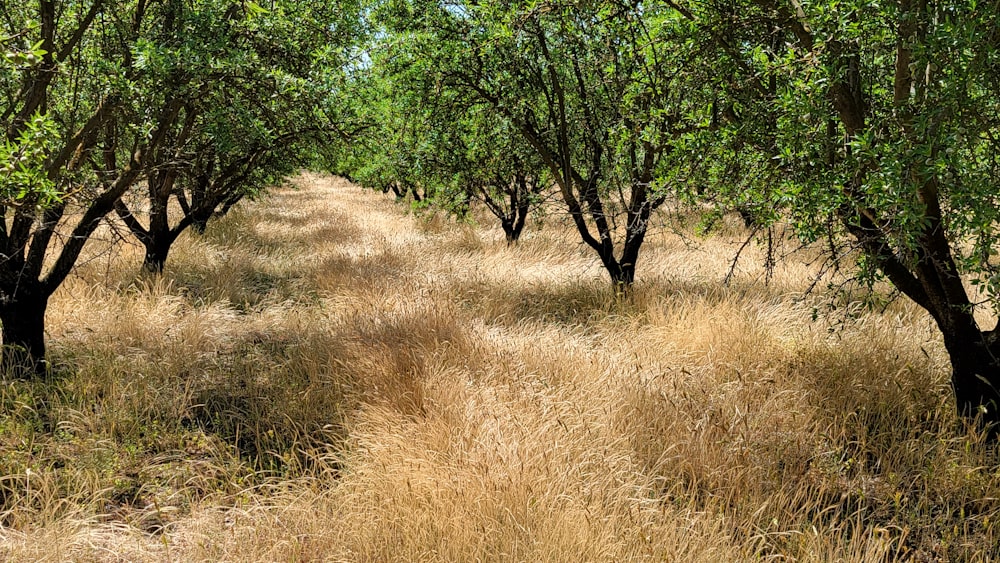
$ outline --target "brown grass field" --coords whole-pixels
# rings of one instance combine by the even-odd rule
[[[323,175],[304,175],[265,201],[239,208],[200,236],[184,235],[159,280],[140,274],[141,249],[97,240],[86,262],[53,299],[48,314],[48,340],[57,375],[45,382],[4,381],[0,387],[0,559],[15,561],[524,561],[988,561],[1000,558],[1000,463],[997,450],[955,418],[946,356],[929,317],[904,301],[858,292],[805,291],[816,271],[814,251],[792,255],[765,285],[762,250],[749,246],[729,287],[721,283],[745,234],[733,224],[702,238],[673,218],[649,237],[641,259],[638,285],[628,298],[616,297],[593,255],[557,217],[529,227],[521,244],[508,249],[498,226],[484,218],[475,225],[416,215],[385,197]]]

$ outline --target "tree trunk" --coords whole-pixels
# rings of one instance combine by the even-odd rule
[[[222,207],[216,212],[214,211],[210,211],[205,219],[206,222],[214,217],[225,217],[235,205],[242,201],[246,194],[244,193],[240,193],[229,197],[222,203]]]
[[[169,198],[172,193],[176,175],[173,170],[162,174],[158,174],[149,180],[150,207],[149,220],[149,226],[144,237],[140,237],[146,249],[143,265],[144,269],[152,273],[162,273],[170,248],[178,234],[170,226],[168,207]]]
[[[505,235],[506,242],[508,247],[513,245],[517,242],[517,237],[514,232],[514,226],[512,221],[505,218],[501,220],[501,225]]]
[[[189,221],[192,228],[200,235],[205,235],[209,221],[216,217],[221,216],[228,212],[232,206],[227,203],[220,211],[216,212],[214,207],[208,208],[201,206],[193,208],[191,211],[187,212],[181,222]]]
[[[143,268],[150,273],[159,274],[163,272],[169,250],[168,246],[150,244],[146,248],[146,252],[144,257]]]
[[[602,262],[610,276],[616,293],[623,296],[628,294],[634,284],[635,268],[634,262],[630,263],[616,260],[613,256],[602,256]]]
[[[530,200],[528,200],[527,196],[523,196],[515,207],[516,217],[512,229],[513,242],[516,242],[519,238],[525,225],[527,217],[530,211]]]
[[[613,274],[612,278],[617,287],[624,293],[631,288],[634,282],[635,272],[635,264],[619,264],[617,274]]]
[[[16,296],[4,302],[0,302],[0,321],[2,325],[3,353],[2,357],[4,368],[13,369],[15,377],[31,377],[44,375],[46,366],[45,359],[44,320],[48,297],[44,297],[40,287],[35,291],[26,291],[23,286],[18,288]],[[29,285],[31,280],[21,280]]]
[[[207,217],[203,218],[199,217],[192,220],[192,226],[196,232],[200,235],[204,235],[207,229],[208,219]]]
[[[524,224],[523,220],[512,225],[509,232],[505,231],[507,238],[508,245],[512,245],[517,243],[521,234],[523,230]]]
[[[506,241],[508,246],[516,244],[523,230],[530,207],[527,205],[518,205],[514,197],[511,198],[514,204],[509,212],[498,206],[486,195],[484,200],[492,213],[500,219],[502,228],[505,234]]]
[[[977,418],[983,427],[987,428],[994,437],[1000,430],[1000,354],[1000,345],[991,338],[992,333],[984,333],[977,331],[974,335],[959,335],[945,333],[944,339],[953,370],[951,381],[959,416],[971,419]]]
[[[143,264],[144,269],[152,273],[158,274],[162,273],[172,244],[176,239],[175,233],[169,230],[165,232],[150,232],[148,237],[144,242],[143,240],[146,251]]]

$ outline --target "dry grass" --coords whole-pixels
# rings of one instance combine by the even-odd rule
[[[386,199],[324,176],[302,176],[298,190],[281,190],[264,204],[241,208],[199,236],[182,237],[161,280],[137,275],[141,255],[135,247],[97,254],[53,299],[48,316],[50,346],[60,374],[45,383],[5,382],[0,389],[0,557],[15,561],[760,561],[988,561],[997,557],[1000,479],[997,455],[952,415],[943,349],[927,317],[901,301],[873,311],[847,295],[835,315],[826,315],[830,295],[802,295],[814,270],[805,256],[781,266],[765,287],[759,250],[750,248],[729,288],[721,285],[742,235],[736,227],[710,238],[681,237],[665,228],[650,238],[640,266],[640,281],[629,299],[616,298],[593,259],[557,219],[510,249],[492,224],[456,225],[443,218],[416,218]]]

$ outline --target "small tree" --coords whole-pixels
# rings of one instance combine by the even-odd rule
[[[455,105],[465,111],[442,112],[438,120],[445,146],[436,159],[438,175],[443,177],[445,186],[442,190],[445,204],[457,205],[461,213],[472,199],[481,202],[491,214],[499,220],[509,246],[517,242],[532,211],[537,209],[550,185],[546,168],[534,151],[513,128],[509,120],[484,107]]]
[[[472,101],[452,87],[441,82],[428,64],[431,60],[415,56],[409,34],[402,30],[398,35],[383,35],[367,46],[366,57],[370,64],[352,74],[355,100],[368,125],[363,135],[353,143],[353,150],[339,164],[340,171],[366,187],[394,193],[399,201],[412,194],[414,202],[423,207],[433,206],[459,216],[467,215],[473,201],[480,201],[500,222],[509,245],[515,243],[523,230],[527,217],[540,201],[547,184],[543,178],[544,166],[506,118]]]

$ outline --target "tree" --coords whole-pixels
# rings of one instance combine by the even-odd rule
[[[145,178],[155,207],[184,187],[191,188],[186,222],[204,221],[220,207],[290,171],[296,161],[288,157],[294,143],[283,141],[317,125],[332,95],[334,78],[313,65],[346,44],[354,30],[350,2],[270,2],[268,10],[253,2],[219,0],[191,3],[180,0],[104,0],[61,2],[41,1],[0,7],[6,66],[0,77],[0,92],[6,104],[0,113],[4,134],[0,180],[0,311],[5,361],[25,376],[45,372],[44,316],[49,297],[69,275],[91,234],[139,180]],[[146,234],[159,232],[163,215],[156,209]],[[210,36],[205,30],[221,30],[230,24],[239,35]],[[246,111],[225,113],[226,104],[244,104]],[[323,94],[321,99],[288,95],[300,91]],[[290,119],[282,113],[291,108],[307,108]],[[259,96],[264,86],[274,95]],[[219,45],[227,39],[237,39],[233,45]]]
[[[310,144],[329,144],[338,127],[323,110],[336,101],[330,87],[342,61],[345,41],[354,37],[344,32],[354,14],[343,1],[338,11],[321,2],[271,2],[267,8],[223,2],[208,2],[191,5],[175,1],[162,4],[162,12],[138,49],[137,80],[146,83],[163,82],[162,77],[181,75],[203,87],[193,96],[185,97],[182,115],[164,143],[146,161],[143,172],[148,219],[146,225],[130,210],[135,201],[120,200],[116,205],[116,212],[146,249],[144,268],[161,273],[174,240],[191,225],[202,231],[212,217],[224,213],[244,197],[253,197],[310,163]],[[172,198],[179,204],[170,212]]]
[[[531,212],[541,202],[541,194],[549,185],[545,178],[544,165],[506,118],[485,107],[471,103],[452,88],[427,80],[434,75],[412,64],[398,65],[391,61],[396,46],[391,43],[370,49],[374,67],[363,79],[372,83],[368,87],[379,92],[380,103],[367,105],[375,127],[369,131],[370,142],[360,142],[353,160],[348,165],[349,175],[386,193],[393,191],[399,200],[412,192],[416,203],[441,209],[461,217],[466,216],[473,201],[479,201],[499,220],[509,245],[517,241]],[[382,131],[390,135],[396,132],[395,141],[386,146]],[[367,100],[368,96],[359,96],[354,99]]]
[[[729,134],[750,139],[764,127],[763,115],[773,126],[775,143],[758,154],[780,170],[782,181],[765,189],[757,184],[755,195],[788,212],[802,236],[810,240],[828,236],[849,240],[855,245],[863,274],[884,279],[930,314],[941,332],[953,369],[951,381],[959,414],[995,426],[1000,420],[1000,339],[995,325],[985,328],[975,315],[977,307],[990,304],[996,312],[1000,277],[997,261],[998,195],[997,177],[1000,170],[1000,17],[996,3],[907,0],[880,4],[875,11],[868,2],[817,2],[806,4],[761,0],[728,4],[692,4],[682,11],[716,42],[720,58],[726,58],[735,80],[775,79],[773,96],[742,96],[743,124],[733,124]]]
[[[445,92],[442,85],[436,97],[438,102],[432,115],[432,129],[427,170],[436,185],[436,204],[458,215],[465,215],[472,201],[478,201],[499,220],[508,245],[515,244],[523,231],[528,215],[542,203],[542,196],[551,186],[545,166],[533,149],[516,131],[509,119],[481,105],[470,104],[454,91]]]
[[[146,118],[134,124],[144,132],[132,142],[126,163],[98,186],[84,165],[88,154],[96,149],[99,134],[121,110],[126,96],[124,75],[114,62],[125,55],[108,30],[94,28],[97,15],[124,10],[140,21],[142,1],[138,5],[106,1],[60,3],[43,1],[3,8],[5,58],[10,62],[2,84],[7,105],[0,119],[5,131],[5,168],[0,205],[0,307],[5,361],[24,373],[44,372],[44,315],[49,297],[69,274],[90,235],[140,173],[144,156],[159,144],[181,109],[175,98],[164,99],[162,104],[147,109]]]
[[[680,173],[660,174],[669,161],[675,170],[683,170],[692,155],[683,149],[682,137],[703,125],[707,104],[696,76],[675,72],[686,56],[687,28],[674,9],[655,3],[562,1],[543,4],[525,3],[486,4],[482,3],[390,2],[380,7],[387,31],[407,46],[394,59],[432,73],[438,83],[465,96],[467,108],[479,104],[504,117],[547,169],[584,243],[596,251],[615,286],[624,291],[634,282],[635,266],[654,210],[665,202],[674,185],[660,182],[661,178],[679,179]]]
[[[436,95],[430,73],[400,62],[393,52],[391,43],[375,33],[372,41],[365,46],[364,56],[366,64],[348,72],[350,94],[348,98],[353,100],[353,120],[361,125],[362,131],[350,140],[347,150],[340,154],[336,166],[338,173],[347,176],[365,188],[393,194],[399,202],[411,195],[414,203],[422,203],[426,196],[434,196],[434,187],[427,182],[432,178],[428,166],[436,151],[429,144],[434,135],[431,116]]]

